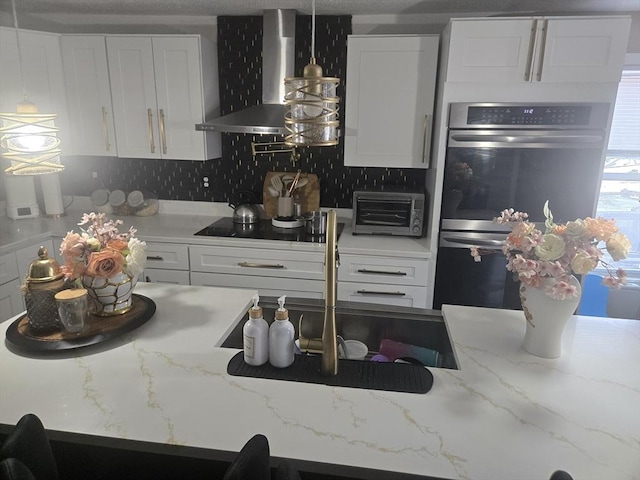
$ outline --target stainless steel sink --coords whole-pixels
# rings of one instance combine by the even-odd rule
[[[358,340],[366,344],[369,350],[366,361],[378,352],[382,338],[439,351],[438,368],[458,369],[451,344],[441,312],[435,310],[417,309],[350,302],[338,302],[336,308],[337,333],[346,340]],[[304,338],[320,338],[322,334],[324,301],[312,299],[295,299],[287,297],[286,304],[290,319],[296,329],[296,338],[299,338],[299,317],[304,314],[302,327]],[[242,349],[242,329],[246,319],[242,319],[223,340],[221,346],[228,348]],[[265,321],[272,323],[275,310],[278,306],[276,297],[260,297],[260,304],[263,309]]]

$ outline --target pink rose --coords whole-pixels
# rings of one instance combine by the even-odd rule
[[[88,262],[86,274],[91,276],[103,278],[108,278],[123,271],[124,262],[124,258],[122,254],[114,250],[106,249],[92,254]]]

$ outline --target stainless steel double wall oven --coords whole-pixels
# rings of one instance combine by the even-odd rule
[[[597,202],[610,105],[605,103],[540,104],[456,103],[450,105],[439,243],[433,308],[440,308],[443,303],[515,309],[520,308],[517,286],[505,268],[506,260],[500,250],[508,230],[492,221],[505,207],[527,212],[531,221],[544,223],[543,206],[547,199],[556,221],[561,222],[595,214]],[[497,254],[484,256],[481,263],[476,263],[468,252],[471,245],[497,250]]]

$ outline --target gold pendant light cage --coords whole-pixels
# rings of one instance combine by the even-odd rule
[[[303,77],[289,77],[284,79],[285,89],[285,108],[284,121],[287,132],[285,136],[285,144],[289,146],[330,146],[337,145],[339,141],[339,99],[336,92],[341,79],[333,77],[324,77],[321,66],[317,65],[314,52],[315,44],[315,0],[314,0],[312,16],[312,47],[310,63],[304,68]]]
[[[49,114],[39,113],[35,104],[28,101],[26,92],[19,37],[17,16],[15,6],[15,0],[12,0],[12,4],[21,79],[24,97],[24,101],[18,104],[16,112],[6,113],[0,113],[0,147],[4,158],[10,161],[10,166],[5,169],[5,173],[11,175],[36,175],[56,173],[62,171],[64,167],[60,162],[60,139],[56,136],[59,130],[55,125],[56,114]]]

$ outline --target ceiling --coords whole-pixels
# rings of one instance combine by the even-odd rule
[[[324,15],[436,14],[469,14],[494,13],[515,14],[538,13],[586,13],[631,12],[640,10],[640,0],[316,0],[316,14]],[[194,16],[245,15],[259,15],[266,9],[280,8],[297,10],[301,14],[311,14],[312,0],[50,0],[15,0],[18,16],[29,15],[42,18],[48,15],[119,15]],[[0,0],[0,12],[11,12],[11,0]]]

